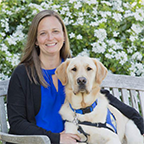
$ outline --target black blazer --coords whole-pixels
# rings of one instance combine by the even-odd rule
[[[44,129],[40,128],[41,127],[36,126],[36,122],[35,117],[39,111],[40,110],[41,100],[41,86],[30,82],[30,81],[26,72],[25,66],[23,65],[19,65],[14,71],[11,77],[8,90],[7,104],[8,116],[8,120],[10,124],[10,128],[9,133],[11,134],[30,135],[47,135],[50,139],[52,143],[58,144],[60,139],[60,134],[58,133],[53,133]]]

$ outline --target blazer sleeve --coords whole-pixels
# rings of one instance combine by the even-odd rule
[[[110,102],[110,104],[116,108],[127,117],[132,120],[134,121],[134,122],[137,126],[141,133],[142,134],[144,134],[144,123],[143,119],[137,111],[133,108],[125,104],[119,100],[111,94],[110,93],[108,90],[101,89],[101,93],[105,94],[105,95],[108,99]]]
[[[51,131],[47,131],[44,129],[37,126],[35,120],[35,116],[32,112],[32,115],[34,115],[34,117],[33,119],[29,119],[28,116],[28,107],[29,107],[30,111],[35,111],[33,110],[35,109],[31,106],[27,106],[26,100],[27,102],[27,97],[29,96],[26,89],[28,88],[27,81],[30,79],[27,78],[24,66],[18,66],[13,73],[10,80],[8,91],[7,103],[8,119],[10,126],[10,128],[9,133],[13,134],[24,135],[46,135],[50,138],[51,142],[52,143],[56,143],[58,144],[60,139],[60,134],[58,133],[52,133]],[[32,110],[30,109],[32,108]]]

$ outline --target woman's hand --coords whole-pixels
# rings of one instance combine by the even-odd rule
[[[60,132],[60,144],[77,144],[77,140],[80,140],[80,137],[78,135],[69,133],[62,132],[61,134]]]

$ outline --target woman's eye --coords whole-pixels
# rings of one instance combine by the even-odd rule
[[[46,33],[44,32],[42,33],[40,33],[40,35],[44,35]]]
[[[89,71],[93,69],[91,67],[87,67],[87,71]]]
[[[74,67],[73,69],[72,67],[72,71],[75,71],[78,70]]]
[[[55,33],[56,33],[60,32],[57,30],[52,31]]]

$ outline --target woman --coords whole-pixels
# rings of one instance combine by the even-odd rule
[[[81,140],[77,135],[68,133],[68,134],[64,133],[64,123],[61,117],[58,112],[60,108],[64,101],[65,96],[64,91],[64,87],[54,74],[55,70],[66,58],[71,57],[70,54],[69,42],[67,34],[66,28],[60,16],[56,12],[49,10],[44,10],[37,14],[34,18],[31,25],[29,30],[27,42],[24,52],[23,56],[20,63],[14,71],[11,77],[8,92],[8,101],[7,105],[8,113],[8,118],[10,125],[10,129],[9,133],[14,134],[39,135],[47,135],[50,139],[52,143],[57,144],[61,143],[64,144],[75,144],[77,140]],[[116,100],[114,102],[122,105],[124,104]],[[137,116],[140,120],[141,118],[138,113],[136,113]],[[124,113],[125,111],[124,109],[120,110]],[[143,126],[143,123],[138,124]],[[109,96],[112,97],[113,102],[113,96]],[[129,110],[134,111],[129,108]]]
[[[10,129],[9,133],[13,134],[44,135],[49,136],[52,143],[60,143],[67,144],[76,143],[76,139],[79,140],[79,138],[77,135],[61,133],[64,129],[63,121],[58,113],[60,107],[64,101],[65,96],[64,92],[64,88],[61,83],[57,79],[55,75],[54,76],[55,69],[58,65],[68,57],[70,57],[70,53],[69,44],[67,33],[65,26],[61,18],[56,12],[48,10],[44,10],[37,14],[34,18],[30,27],[28,35],[27,44],[25,48],[24,54],[20,63],[13,73],[10,81],[8,93],[8,102],[7,106],[8,110],[8,118],[10,125]]]

